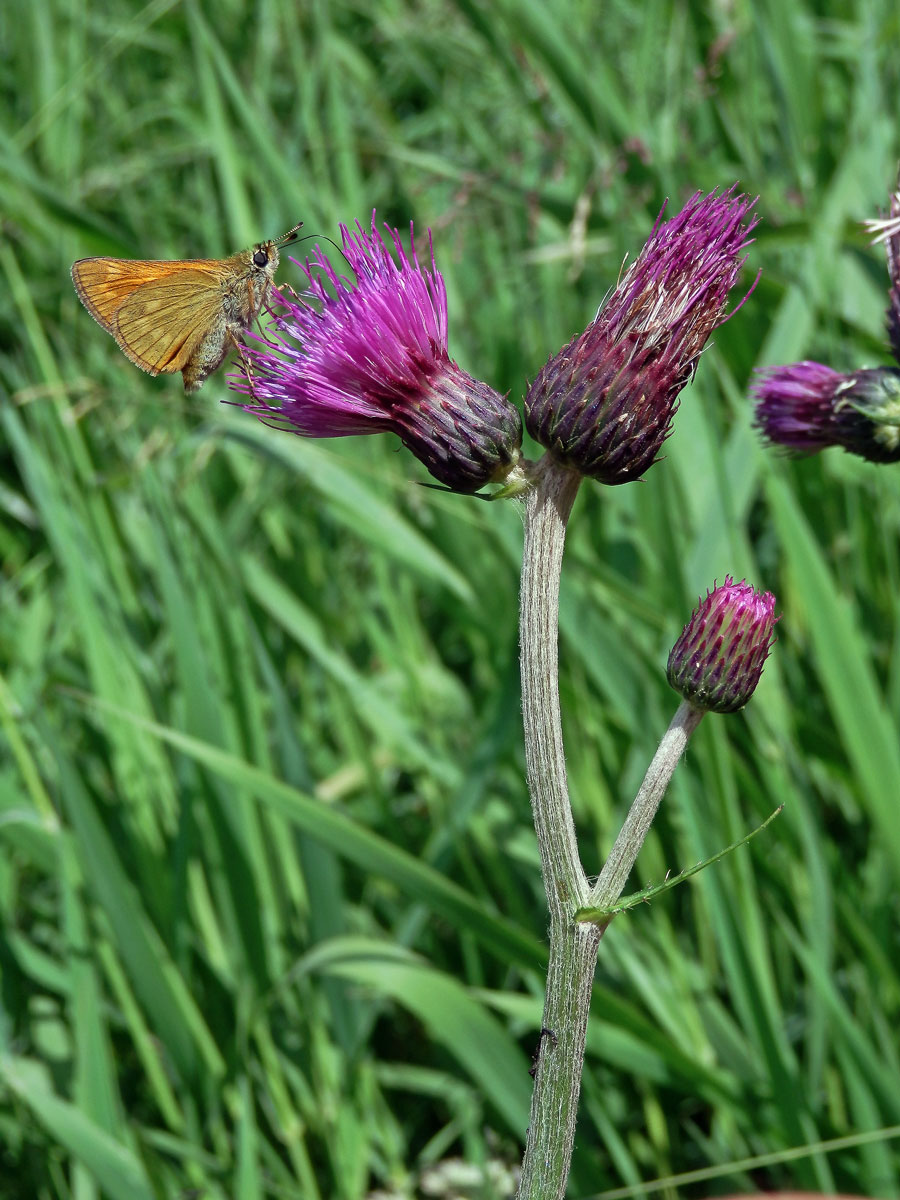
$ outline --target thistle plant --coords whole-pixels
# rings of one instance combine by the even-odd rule
[[[243,407],[274,426],[312,437],[393,431],[439,481],[453,491],[473,492],[491,484],[524,498],[525,528],[520,610],[522,700],[527,776],[549,913],[549,968],[539,1050],[529,1127],[518,1195],[524,1200],[558,1200],[564,1195],[571,1157],[593,978],[599,944],[686,742],[706,711],[733,712],[750,700],[771,644],[775,599],[729,577],[702,600],[669,656],[668,680],[685,697],[662,740],[611,852],[593,885],[580,861],[567,785],[558,693],[558,599],[567,520],[583,478],[616,485],[640,479],[657,459],[685,386],[692,378],[709,335],[730,316],[726,310],[754,225],[752,201],[732,190],[693,197],[675,218],[657,221],[647,243],[588,327],[548,361],[528,390],[525,401],[526,426],[547,453],[536,463],[521,459],[521,424],[516,408],[488,385],[471,377],[448,356],[446,292],[431,249],[424,267],[395,232],[342,228],[342,250],[355,279],[344,278],[321,250],[300,266],[309,283],[307,296],[283,301],[264,338],[249,352],[252,374],[233,383],[251,398]]]

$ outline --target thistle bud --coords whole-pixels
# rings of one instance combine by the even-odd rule
[[[756,399],[756,424],[770,443],[781,445],[797,453],[813,453],[831,446],[839,446],[870,461],[884,463],[900,460],[900,371],[894,368],[864,369],[845,375],[819,363],[806,361],[794,364],[766,369],[752,388]]]
[[[710,332],[724,321],[727,296],[743,263],[742,253],[756,220],[746,220],[754,202],[731,189],[722,195],[697,193],[676,217],[661,225],[661,213],[646,245],[589,327],[547,362],[532,383],[525,400],[526,426],[533,437],[564,463],[604,483],[619,484],[638,479],[652,464],[670,430],[680,391],[691,378]]]
[[[745,582],[735,584],[731,576],[726,576],[723,585],[714,587],[699,603],[670,653],[667,666],[667,680],[695,709],[725,713],[737,711],[747,703],[758,683],[773,640],[775,598],[771,593],[757,592]]]

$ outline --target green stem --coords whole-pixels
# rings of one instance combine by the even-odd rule
[[[589,903],[592,908],[606,908],[613,904],[623,890],[665,791],[690,737],[705,714],[684,700],[679,706],[656,752],[614,845],[591,892]]]
[[[521,1179],[517,1195],[518,1200],[564,1200],[574,1140],[586,1034],[596,961],[602,932],[595,924],[575,924],[570,917],[563,922],[550,922],[550,954],[540,1047]]]
[[[587,1022],[600,932],[596,927],[576,924],[573,915],[589,896],[589,885],[580,862],[568,794],[558,694],[558,597],[566,525],[581,477],[545,456],[533,474],[533,488],[527,499],[520,616],[522,695],[527,775],[550,917],[550,955],[541,1040],[529,1127],[518,1194],[519,1200],[563,1200],[574,1139]]]
[[[568,793],[559,702],[558,671],[558,630],[559,584],[567,521],[582,477],[560,465],[547,455],[536,466],[526,504],[526,521],[520,601],[520,657],[527,778],[551,920],[571,915],[573,902],[590,890],[580,861]]]

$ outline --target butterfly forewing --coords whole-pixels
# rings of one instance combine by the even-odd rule
[[[170,275],[169,263],[151,260],[127,260],[103,257],[81,259],[72,266],[72,277],[78,295],[93,317],[111,333],[112,318],[116,310],[129,295],[150,280]]]

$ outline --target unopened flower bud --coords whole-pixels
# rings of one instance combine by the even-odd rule
[[[617,484],[638,479],[651,466],[669,432],[680,391],[690,379],[709,335],[723,320],[728,293],[736,279],[755,219],[748,219],[753,201],[731,189],[722,195],[697,193],[677,216],[662,225],[659,219],[645,246],[589,327],[548,361],[536,377],[525,399],[526,426],[533,437],[562,462],[604,483]]]
[[[900,460],[900,371],[894,368],[863,369],[845,375],[819,363],[806,361],[764,370],[753,388],[756,399],[756,423],[768,441],[799,453],[812,453],[834,445],[874,462],[886,463]]]
[[[758,683],[773,640],[775,598],[771,593],[757,592],[744,581],[736,584],[729,575],[725,581],[702,598],[668,656],[667,673],[668,682],[696,709],[726,713],[737,711],[747,703]]]

